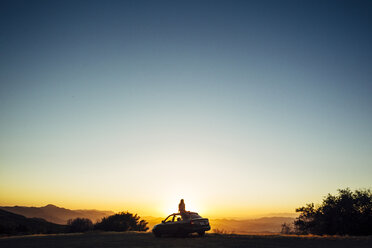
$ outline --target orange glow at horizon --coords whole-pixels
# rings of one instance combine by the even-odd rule
[[[5,202],[3,199],[0,203],[1,206],[29,206],[40,207],[51,204],[64,208],[76,210],[79,209],[92,209],[117,212],[128,211],[132,213],[136,213],[142,217],[150,216],[155,217],[160,217],[164,218],[172,213],[178,212],[178,205],[181,198],[185,199],[186,210],[197,212],[202,216],[210,218],[227,218],[242,219],[262,217],[275,213],[294,213],[294,208],[290,207],[285,207],[277,208],[276,211],[266,206],[257,207],[225,205],[219,206],[215,203],[208,203],[204,201],[199,201],[197,197],[193,197],[189,195],[175,196],[169,198],[161,199],[157,201],[119,202],[110,201],[108,200],[102,201],[95,199],[82,199],[72,198],[68,200],[61,200],[56,194],[55,197],[47,196],[42,200],[36,198],[29,195],[29,197],[24,197],[19,201],[19,194],[17,197],[9,198]]]
[[[36,183],[32,184],[27,188],[22,187],[16,184],[14,179],[13,183],[9,183],[10,188],[0,187],[0,206],[34,206],[39,207],[51,204],[61,207],[71,209],[86,209],[109,210],[116,212],[127,211],[138,214],[142,216],[165,217],[170,214],[178,211],[178,206],[180,199],[185,199],[186,210],[197,212],[203,216],[211,218],[235,218],[239,219],[259,217],[274,213],[294,213],[295,208],[307,203],[305,196],[299,197],[293,197],[284,204],[281,197],[270,197],[270,192],[263,189],[259,192],[251,191],[246,190],[247,197],[243,198],[238,195],[228,195],[222,190],[212,190],[198,185],[197,181],[193,183],[198,187],[188,187],[188,185],[177,181],[167,181],[174,187],[167,187],[167,185],[156,185],[152,187],[143,188],[139,188],[128,192],[120,189],[125,187],[119,184],[108,181],[105,184],[105,189],[96,184],[89,187],[74,188],[73,185],[65,185],[63,182],[60,187],[55,187],[56,183],[50,184],[55,186],[46,188]],[[312,198],[312,200],[321,200],[320,196],[317,198]],[[265,193],[269,197],[262,198]],[[197,176],[196,180],[201,180]]]

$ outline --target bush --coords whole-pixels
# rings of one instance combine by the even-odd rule
[[[116,214],[102,219],[101,222],[97,222],[95,226],[95,229],[99,230],[110,231],[146,231],[150,228],[147,227],[147,222],[143,220],[140,220],[140,217],[136,214],[134,215],[128,212],[122,212],[117,214]]]
[[[334,196],[330,194],[327,195],[320,206],[315,207],[313,203],[308,204],[304,207],[301,207],[295,210],[301,214],[297,217],[294,223],[296,232],[300,234],[335,235],[372,235],[372,192],[369,190],[357,190],[353,192],[348,188],[342,190],[338,190],[338,195]]]
[[[69,232],[85,232],[93,229],[93,224],[91,220],[86,218],[78,218],[71,220],[73,219],[68,220],[68,228]]]
[[[293,231],[292,224],[288,223],[283,223],[282,226],[281,233],[284,234],[293,234]]]

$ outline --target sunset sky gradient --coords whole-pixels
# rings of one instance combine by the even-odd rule
[[[143,215],[162,216],[175,211],[180,198],[185,198],[186,208],[208,216],[246,218],[274,213],[293,212],[295,208],[310,202],[320,202],[323,196],[340,188],[370,188],[372,179],[372,1],[109,1],[0,1],[0,205],[42,206],[50,203],[72,209],[92,208],[118,211],[127,210]]]

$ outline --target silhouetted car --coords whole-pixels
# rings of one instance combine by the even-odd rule
[[[183,214],[179,213],[170,214],[166,219],[161,222],[163,223],[158,224],[153,227],[152,231],[156,237],[160,237],[163,235],[178,235],[183,236],[187,235],[191,233],[197,233],[202,237],[206,231],[210,230],[209,220],[206,218],[202,218],[198,213],[192,212],[187,212]]]

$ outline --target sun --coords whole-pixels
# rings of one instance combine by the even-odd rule
[[[185,204],[187,212],[188,211],[196,212],[200,213],[205,211],[204,210],[200,201],[198,201],[197,197],[193,197],[192,195],[188,195],[182,194],[184,195],[175,195],[170,198],[164,199],[163,203],[161,207],[161,212],[164,216],[165,217],[173,213],[177,213],[178,211],[178,205],[181,199],[184,199]]]

